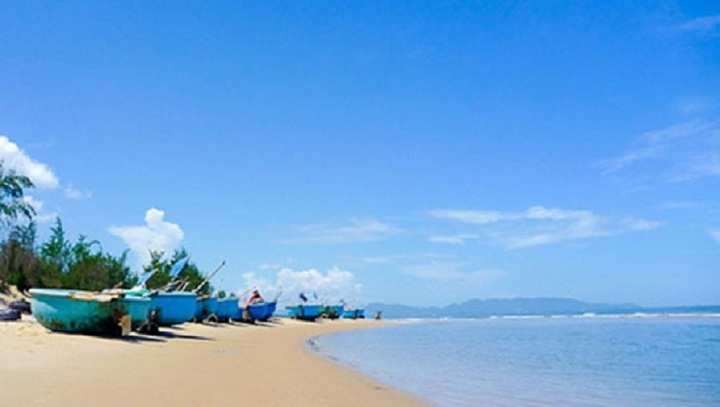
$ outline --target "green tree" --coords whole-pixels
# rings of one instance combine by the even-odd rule
[[[2,243],[0,250],[0,280],[16,286],[21,290],[25,290],[36,285],[42,284],[43,280],[42,276],[41,267],[35,251],[34,243],[36,235],[36,227],[34,222],[30,222],[27,226],[15,226],[11,232],[8,240]]]
[[[189,256],[184,248],[175,251],[169,258],[164,258],[164,252],[150,251],[151,258],[150,263],[142,267],[145,272],[154,271],[156,272],[145,285],[149,288],[160,288],[166,285],[171,281],[170,272],[173,264],[182,259]],[[184,291],[193,291],[205,280],[205,276],[200,272],[196,264],[190,260],[179,275],[178,278],[184,282]],[[207,294],[212,293],[213,288],[210,284],[206,284],[197,292],[200,294]]]
[[[32,181],[26,176],[17,174],[14,170],[5,168],[4,163],[0,160],[0,213],[1,217],[0,221],[6,225],[10,224],[17,220],[20,216],[31,220],[36,213],[31,204],[24,199],[26,189],[34,188]]]
[[[56,218],[55,226],[51,227],[51,235],[48,241],[40,247],[40,256],[44,262],[44,266],[57,273],[67,273],[72,257],[72,244],[65,236],[65,232],[60,218]]]

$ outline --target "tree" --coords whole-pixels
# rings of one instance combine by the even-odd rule
[[[72,258],[72,244],[66,239],[64,229],[59,216],[51,230],[51,235],[48,242],[42,245],[40,251],[40,255],[44,262],[46,267],[52,268],[56,273],[66,273]]]
[[[168,284],[171,280],[170,272],[173,264],[182,259],[189,256],[186,250],[183,248],[174,251],[173,255],[168,258],[163,259],[165,253],[153,251],[150,252],[151,258],[149,265],[142,266],[145,272],[154,271],[156,272],[145,285],[149,288],[160,288]],[[185,291],[193,291],[206,279],[203,275],[192,261],[189,261],[181,272],[178,277],[186,282]],[[206,284],[199,290],[198,294],[208,294],[213,292],[213,288],[210,284]]]
[[[24,217],[31,221],[36,212],[31,204],[24,199],[26,189],[34,188],[33,182],[26,176],[17,174],[14,170],[5,168],[4,163],[0,160],[0,221],[6,225],[13,223],[20,217]]]

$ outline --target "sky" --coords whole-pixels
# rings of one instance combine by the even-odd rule
[[[720,3],[709,1],[514,1],[220,2],[106,1],[21,2],[0,0],[0,160],[36,183],[26,196],[36,209],[41,242],[59,216],[71,241],[82,235],[101,242],[103,250],[119,255],[129,249],[129,266],[138,273],[152,250],[168,252],[184,247],[203,273],[210,273],[223,259],[228,263],[212,282],[216,288],[239,293],[254,285],[292,301],[300,290],[361,305],[376,301],[414,305],[445,305],[473,298],[566,297],[595,302],[631,302],[642,305],[720,304]]]

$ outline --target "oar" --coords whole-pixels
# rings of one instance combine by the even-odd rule
[[[225,265],[225,260],[223,260],[217,268],[200,284],[193,290],[194,293],[198,293],[203,286]]]

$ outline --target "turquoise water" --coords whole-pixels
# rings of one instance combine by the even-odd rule
[[[628,318],[627,317],[495,319],[408,323],[398,326],[335,334],[315,339],[315,346],[322,354],[396,387],[415,394],[440,406],[505,406],[509,407],[556,406],[620,407],[625,406],[703,407],[720,406],[720,316],[658,317]]]

